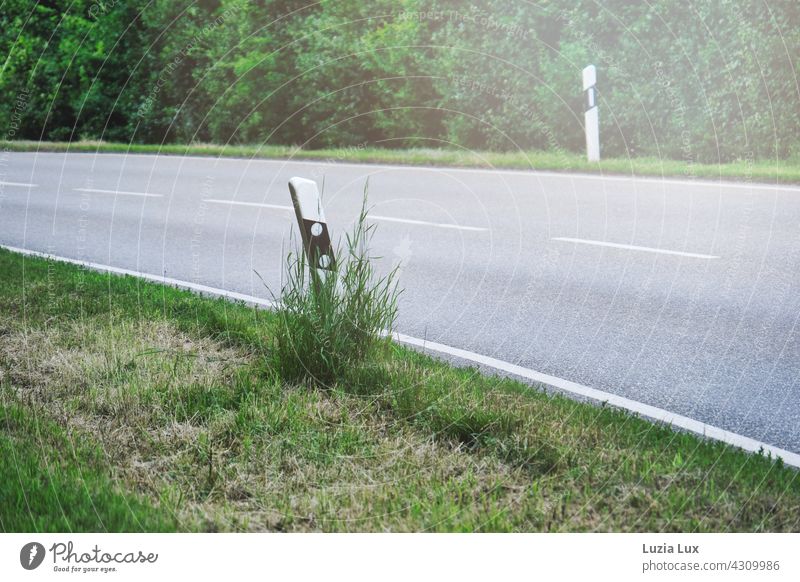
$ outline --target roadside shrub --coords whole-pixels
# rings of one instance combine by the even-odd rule
[[[391,332],[396,319],[399,291],[396,280],[397,268],[382,276],[377,275],[369,248],[375,226],[367,224],[366,189],[364,203],[352,232],[346,235],[344,244],[337,245],[335,263],[330,271],[309,270],[305,252],[290,252],[287,257],[285,282],[277,299],[278,322],[272,340],[270,355],[273,366],[285,381],[296,382],[309,381],[318,385],[327,385],[345,378],[352,369],[361,367],[378,357],[380,351],[388,347],[390,340],[384,332]]]

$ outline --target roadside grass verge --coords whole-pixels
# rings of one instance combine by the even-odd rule
[[[376,163],[418,166],[434,166],[491,169],[538,170],[626,175],[746,181],[773,183],[800,183],[800,159],[741,160],[714,164],[705,164],[654,157],[608,158],[596,163],[589,163],[583,155],[562,151],[557,152],[539,151],[497,152],[426,148],[398,149],[386,149],[374,147],[348,147],[310,150],[292,146],[265,145],[167,144],[128,144],[97,141],[52,142],[17,141],[0,141],[0,148],[15,151],[111,153],[153,153],[169,155],[188,155],[243,158],[317,160],[333,162]]]
[[[17,502],[0,504],[0,525],[7,531],[56,529],[73,531],[158,529],[220,531],[800,531],[800,474],[776,461],[655,425],[623,412],[550,395],[512,380],[482,375],[473,369],[456,368],[392,343],[381,357],[323,388],[312,382],[286,382],[270,363],[270,344],[279,321],[275,314],[125,277],[118,277],[0,250],[0,445],[3,449],[2,500],[28,497],[26,509]],[[59,459],[57,479],[48,478],[48,464],[28,459]],[[57,499],[74,494],[78,501],[58,504]],[[94,490],[109,491],[107,498],[92,494]],[[91,513],[88,499],[101,508]],[[42,485],[27,490],[30,479]]]
[[[144,499],[127,491],[121,491],[119,486],[108,477],[101,453],[95,444],[86,445],[80,439],[66,433],[69,427],[63,428],[48,418],[38,418],[35,410],[4,399],[0,421],[0,529],[7,531],[65,532],[78,531],[134,532],[139,531],[157,532],[175,531],[177,521],[162,509],[158,510]]]

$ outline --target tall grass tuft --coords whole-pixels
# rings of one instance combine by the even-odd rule
[[[379,357],[390,341],[384,332],[391,332],[397,316],[397,302],[400,292],[397,282],[397,266],[384,276],[377,275],[369,249],[375,226],[367,224],[366,189],[364,202],[352,232],[346,234],[344,244],[337,245],[335,262],[331,271],[319,271],[314,268],[309,269],[308,259],[303,251],[288,253],[285,282],[277,299],[279,324],[274,333],[270,354],[273,366],[285,380],[292,382],[310,381],[318,385],[329,385],[348,376],[355,369],[360,369]]]

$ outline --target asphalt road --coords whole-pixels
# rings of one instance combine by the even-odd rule
[[[334,238],[351,225],[357,214],[367,178],[373,217],[378,226],[373,245],[385,269],[400,260],[403,287],[398,331],[494,357],[662,408],[795,452],[800,450],[800,187],[522,172],[416,168],[328,163],[117,155],[13,153],[0,161],[0,243],[150,273],[268,298],[262,278],[276,289],[293,222],[287,182],[294,175],[324,181],[325,210]]]

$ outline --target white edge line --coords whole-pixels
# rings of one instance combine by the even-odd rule
[[[455,224],[439,223],[424,221],[374,215],[367,214],[367,220],[379,220],[393,222],[436,227],[442,228],[455,229],[470,231],[485,231],[489,229],[482,227],[463,226]]]
[[[290,211],[294,208],[289,206],[271,204],[237,201],[214,199],[204,199],[203,202],[232,205],[266,208]]]
[[[800,455],[675,413],[550,375],[542,373],[497,359],[461,349],[396,333],[392,337],[403,343],[449,355],[493,368],[599,402],[636,413],[656,421],[672,426],[755,453],[762,451],[783,459],[786,464],[800,468]]]
[[[24,187],[31,188],[38,187],[38,184],[27,183],[23,183],[7,181],[0,181],[0,186],[9,186]]]
[[[403,170],[407,169],[439,172],[484,173],[540,177],[547,177],[609,181],[627,181],[660,184],[723,188],[732,188],[752,190],[770,190],[800,192],[800,185],[785,184],[781,185],[722,178],[718,180],[708,178],[678,179],[653,175],[637,175],[609,173],[605,174],[596,174],[585,172],[578,172],[543,170],[518,170],[500,167],[470,168],[451,166],[443,166],[358,162],[333,162],[325,159],[303,158],[267,158],[240,156],[160,153],[114,152],[70,152],[64,151],[54,152],[30,150],[13,153],[32,153],[36,155],[102,156],[129,157],[168,157],[192,159],[204,159],[225,160],[286,165],[288,163],[321,166],[370,167],[378,169]]]
[[[632,245],[585,239],[562,237],[553,237],[551,240],[607,247],[648,252],[662,254],[672,255],[704,259],[718,259],[721,257],[718,256],[680,251],[676,251],[651,247]]]
[[[160,198],[164,195],[155,193],[141,192],[126,191],[116,190],[98,189],[80,188],[74,188],[73,191],[92,193],[102,193],[111,194],[126,195],[146,197],[156,197]]]
[[[172,278],[91,262],[63,257],[42,252],[23,249],[5,245],[0,245],[1,248],[20,254],[62,262],[84,267],[97,271],[136,277],[145,280],[187,290],[194,291],[202,295],[206,295],[228,299],[236,301],[241,301],[252,306],[257,306],[267,308],[274,308],[274,303],[268,300],[249,295],[239,293]]]
[[[781,458],[786,465],[800,468],[800,455],[693,419],[633,400],[480,354],[394,332],[391,336],[398,342],[448,355],[492,368],[598,402],[607,404],[643,416],[660,423],[686,430],[706,438],[722,442],[752,453],[769,453],[774,458]],[[252,306],[270,309],[276,307],[274,302],[253,296],[171,278],[90,262],[4,245],[0,245],[4,249],[21,254],[82,266],[96,271],[133,276],[141,279],[195,292],[205,295],[240,301]]]

